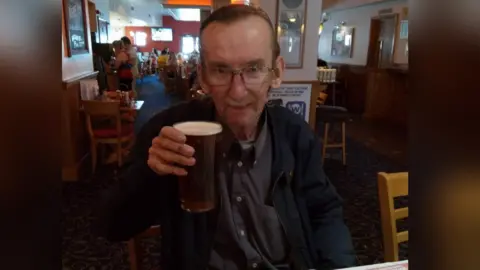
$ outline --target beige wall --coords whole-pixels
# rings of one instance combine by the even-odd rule
[[[349,64],[356,65],[366,65],[368,52],[370,28],[370,21],[372,17],[378,16],[378,11],[384,9],[392,8],[394,13],[399,13],[399,23],[403,18],[403,8],[408,6],[406,0],[397,0],[395,1],[386,1],[379,3],[370,4],[354,8],[350,8],[338,10],[326,11],[330,15],[330,19],[324,24],[324,28],[319,41],[318,48],[318,55],[324,60],[328,62]],[[352,58],[336,57],[330,55],[332,34],[334,27],[342,21],[346,21],[346,25],[355,27]],[[395,42],[394,57],[394,63],[399,64],[408,64],[408,58],[405,53],[407,40],[400,40],[398,37],[398,29],[400,24],[398,24]],[[352,1],[343,1],[346,2],[354,2]],[[369,0],[362,0],[364,2]]]
[[[303,68],[299,69],[287,69],[284,76],[284,81],[305,81],[316,80],[317,51],[318,45],[318,28],[319,28],[322,11],[322,0],[307,0],[307,12],[305,32],[305,41],[303,61]],[[269,15],[275,25],[277,21],[276,17],[277,1],[271,0],[260,0],[259,2],[262,9],[264,9]]]
[[[63,14],[63,8],[62,11],[62,71],[62,77],[63,81],[69,80],[69,79],[77,77],[81,75],[86,74],[93,72],[93,61],[91,51],[91,40],[89,26],[89,20],[87,15],[86,17],[86,21],[88,36],[89,54],[77,55],[68,58],[67,51],[65,31],[65,24]],[[89,10],[88,9],[88,1],[85,1],[85,11]],[[61,4],[61,2],[58,3]]]

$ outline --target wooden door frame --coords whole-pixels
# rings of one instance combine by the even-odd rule
[[[372,42],[373,24],[377,20],[379,24],[379,19],[375,18],[371,18],[370,22],[369,37],[369,43],[367,51],[367,67],[372,68],[378,68],[378,52],[376,49],[378,45],[378,35],[377,38],[374,42]],[[376,63],[372,63],[372,62],[376,61],[374,60],[377,59]],[[373,54],[377,54],[374,57]]]
[[[390,13],[392,14],[388,14],[371,17],[371,20],[377,19],[380,20],[386,18],[394,18],[394,30],[393,34],[392,43],[391,55],[389,61],[392,66],[394,62],[394,57],[396,42],[396,37],[398,33],[399,15],[398,13]]]

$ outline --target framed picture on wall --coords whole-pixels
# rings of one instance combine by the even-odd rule
[[[299,69],[303,67],[304,46],[305,40],[306,14],[307,5],[306,0],[277,0],[277,18],[276,25],[277,37],[280,47],[280,51],[285,60],[286,69]]]
[[[340,26],[336,26],[332,34],[332,39],[331,54],[332,56],[347,57],[351,58],[352,54],[354,35],[354,27]]]
[[[102,44],[108,43],[108,34],[109,23],[106,21],[102,19],[98,18],[98,23],[97,21],[98,29],[97,31],[98,35],[98,43],[104,43]]]
[[[67,46],[67,52],[69,57],[80,54],[84,54],[89,52],[88,45],[88,40],[87,31],[86,21],[85,0],[63,0],[63,6],[64,10],[66,42]]]

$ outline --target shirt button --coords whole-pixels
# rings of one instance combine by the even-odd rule
[[[241,202],[242,200],[242,198],[243,197],[239,196],[236,198],[237,202]]]
[[[253,165],[256,165],[257,161],[255,160],[253,163]]]
[[[223,152],[222,155],[225,159],[226,155],[225,152],[224,154]]]
[[[253,263],[252,266],[252,268],[257,268],[258,264],[257,263]]]
[[[244,230],[240,230],[239,232],[241,236],[244,236],[245,234]]]
[[[243,164],[240,160],[237,164],[238,167],[242,167]]]

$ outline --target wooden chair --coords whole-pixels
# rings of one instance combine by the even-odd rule
[[[396,209],[394,207],[394,198],[408,195],[408,172],[390,173],[379,172],[378,175],[378,187],[380,208],[384,250],[384,258],[385,262],[399,261],[399,243],[408,241],[408,231],[397,232],[397,228],[396,221],[408,217],[408,207]]]
[[[128,241],[128,248],[130,265],[130,269],[133,270],[141,270],[141,267],[143,259],[144,253],[141,247],[140,242],[141,238],[150,237],[157,237],[161,235],[161,227],[158,225],[151,227],[145,231],[134,237]]]
[[[92,173],[94,173],[97,165],[97,147],[99,144],[108,145],[116,145],[116,152],[118,165],[119,167],[123,164],[122,154],[123,150],[121,145],[134,139],[134,132],[133,123],[122,124],[121,119],[120,106],[120,102],[116,101],[96,101],[90,100],[88,101],[83,101],[83,107],[85,112],[87,129],[90,138],[92,165]]]
[[[164,67],[162,74],[162,81],[164,82],[165,88],[165,92],[168,93],[172,93],[176,92],[178,84],[178,76],[179,78],[178,70],[178,66],[168,65]]]

